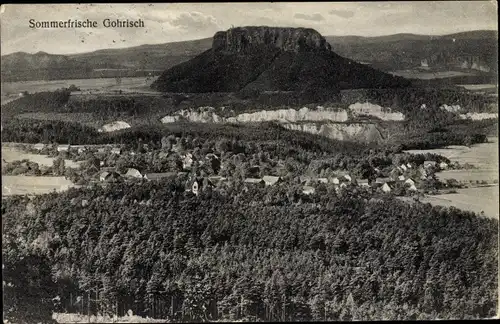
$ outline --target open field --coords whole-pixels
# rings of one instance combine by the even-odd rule
[[[476,144],[470,147],[454,145],[439,149],[419,150],[410,150],[404,151],[413,154],[418,154],[433,153],[443,155],[452,161],[456,161],[462,164],[468,163],[484,170],[498,170],[498,137],[489,137],[487,143]]]
[[[110,92],[118,91],[129,92],[154,93],[149,87],[156,78],[136,77],[130,77],[128,78],[122,78],[120,84],[118,84],[115,78],[78,79],[68,80],[36,81],[14,82],[5,82],[1,83],[1,102],[4,104],[12,100],[19,98],[19,93],[26,91],[30,93],[49,91],[53,91],[73,85],[80,88],[84,94],[90,90]],[[76,95],[81,92],[75,92]]]
[[[42,194],[49,193],[55,190],[58,192],[63,191],[75,186],[70,180],[67,180],[63,177],[34,176],[24,176],[22,175],[12,176],[7,175],[2,177],[2,196],[32,194]]]
[[[429,80],[433,79],[446,78],[462,76],[472,76],[476,73],[457,71],[445,71],[433,72],[417,70],[398,70],[389,73],[406,78],[415,79]]]
[[[497,184],[493,186],[459,189],[453,194],[446,194],[430,196],[426,196],[420,201],[437,205],[449,207],[452,206],[460,209],[479,213],[483,212],[487,216],[499,219],[499,212],[498,208],[499,204],[499,188]]]
[[[454,179],[461,182],[480,181],[486,181],[487,183],[491,183],[496,180],[497,182],[499,178],[498,169],[471,169],[469,170],[446,170],[436,173],[437,178],[441,180]]]
[[[426,153],[433,153],[445,156],[452,161],[456,161],[462,164],[468,163],[474,165],[478,169],[462,170],[446,170],[436,173],[437,178],[441,180],[452,179],[463,182],[476,181],[485,181],[489,183],[499,179],[498,168],[498,137],[488,137],[488,143],[475,144],[471,147],[461,146],[450,146],[442,149],[420,150],[413,150],[405,151],[413,154]],[[498,184],[493,186],[458,189],[456,194],[444,194],[424,197],[421,201],[430,203],[434,205],[449,206],[478,213],[484,212],[486,216],[498,218],[499,192]]]
[[[495,91],[498,87],[498,85],[494,84],[460,84],[462,85],[457,85],[464,88],[468,90],[478,90],[476,91],[483,90],[490,90],[495,89]]]
[[[41,166],[52,166],[53,164],[54,158],[45,155],[33,154],[24,152],[20,149],[15,147],[7,146],[2,144],[2,148],[1,150],[2,156],[2,160],[6,162],[12,162],[12,161],[28,159],[29,160],[37,163]],[[65,167],[80,168],[80,162],[75,162],[71,160],[65,160]]]

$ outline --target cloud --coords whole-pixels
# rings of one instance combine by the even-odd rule
[[[305,20],[314,21],[320,21],[324,20],[324,18],[321,14],[317,13],[309,15],[308,14],[296,13],[294,16],[294,18]]]
[[[345,19],[351,18],[354,16],[354,12],[349,10],[332,10],[328,12],[330,13],[328,14],[338,16]]]
[[[204,30],[217,29],[219,28],[217,20],[213,16],[209,15],[205,15],[199,12],[192,12],[188,13],[182,13],[177,17],[173,19],[170,23],[173,26],[181,28],[190,31],[195,30],[199,31]]]

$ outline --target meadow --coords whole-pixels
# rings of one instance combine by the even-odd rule
[[[33,194],[42,194],[49,193],[54,191],[58,192],[63,191],[76,186],[69,180],[65,179],[65,177],[41,176],[30,176],[18,175],[14,176],[6,175],[2,175],[2,196]]]
[[[2,147],[1,151],[2,155],[2,162],[9,162],[27,159],[28,160],[38,163],[41,166],[52,166],[55,158],[44,155],[34,154],[25,152],[21,149],[13,146],[2,143]],[[75,162],[71,160],[65,160],[65,167],[80,168],[80,162]]]
[[[125,92],[133,91],[144,92],[153,92],[148,88],[155,79],[156,78],[136,77],[130,77],[126,78],[122,78],[120,83],[118,83],[115,78],[76,79],[69,80],[33,81],[9,82],[1,82],[1,98],[2,104],[14,99],[19,98],[19,93],[26,91],[30,93],[49,91],[54,91],[63,88],[67,88],[72,85],[74,85],[82,90],[83,92],[91,90],[98,91],[105,91],[109,92],[121,90]]]
[[[498,204],[499,206],[499,193],[498,195],[499,188],[498,185],[489,186],[470,188],[458,189],[456,193],[445,194],[430,196],[426,196],[420,201],[434,205],[459,208],[459,209],[479,213],[484,212],[485,216],[498,219],[499,215]]]

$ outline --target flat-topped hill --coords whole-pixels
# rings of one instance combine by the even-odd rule
[[[152,84],[152,88],[167,92],[233,92],[245,89],[253,89],[263,91],[271,91],[336,92],[341,89],[364,88],[393,88],[409,86],[409,81],[390,75],[342,57],[333,52],[323,36],[313,29],[299,28],[255,27],[240,27],[216,33],[213,39],[212,48],[190,60],[168,69]]]

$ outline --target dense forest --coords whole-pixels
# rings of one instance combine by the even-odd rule
[[[496,308],[498,222],[468,212],[416,203],[411,208],[391,198],[370,199],[371,195],[360,190],[346,191],[338,195],[327,187],[319,187],[314,195],[304,196],[296,186],[277,186],[267,189],[230,187],[204,191],[198,197],[184,191],[184,184],[176,179],[125,186],[117,184],[87,189],[71,189],[65,193],[3,199],[2,207],[4,262],[4,281],[14,284],[6,290],[5,300],[16,303],[10,296],[30,291],[30,296],[44,296],[45,308],[38,303],[31,305],[45,311],[54,297],[58,296],[57,311],[123,314],[129,309],[138,315],[181,320],[247,319],[282,321],[294,320],[465,319],[495,316]],[[25,273],[19,270],[26,257],[38,265],[27,282]],[[14,307],[10,318],[17,316]]]

